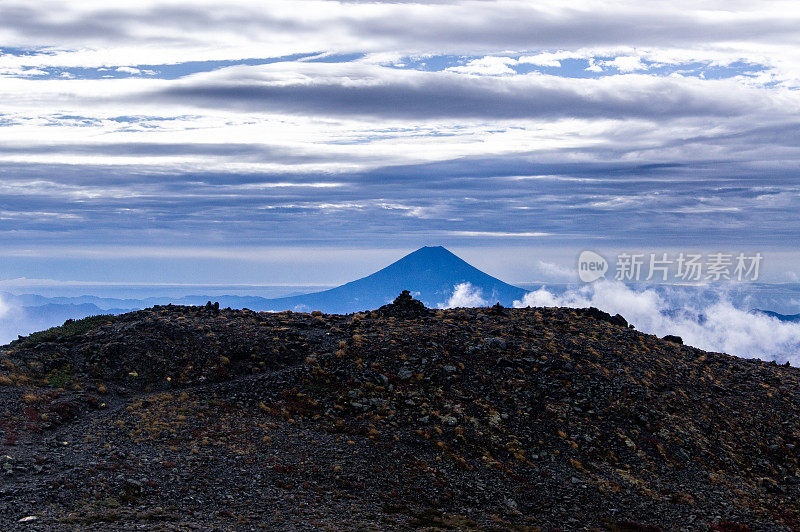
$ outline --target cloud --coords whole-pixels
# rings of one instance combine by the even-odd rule
[[[450,231],[446,233],[457,236],[476,237],[501,238],[534,238],[547,236],[551,236],[551,233],[535,232],[510,232],[488,231]]]
[[[519,57],[518,64],[529,64],[546,67],[553,67],[557,68],[562,66],[561,60],[562,61],[566,59],[588,58],[584,53],[560,50],[556,52],[543,52],[532,55],[527,55]]]
[[[275,0],[267,10],[259,2],[234,0],[221,6],[209,0],[123,3],[7,0],[1,9],[0,111],[0,243],[5,249],[83,252],[90,258],[95,245],[107,250],[151,242],[165,253],[199,246],[211,250],[196,260],[208,264],[222,246],[376,246],[391,232],[393,245],[413,248],[423,242],[477,249],[541,250],[529,275],[546,275],[534,265],[594,244],[674,246],[689,241],[799,253],[790,246],[800,230],[797,162],[800,151],[800,39],[797,7],[790,3],[664,2],[643,7],[638,2],[588,2],[576,7],[553,1],[336,2]],[[4,276],[57,275],[43,262],[10,265]],[[175,277],[204,271],[195,266]]]
[[[464,74],[491,75],[516,74],[516,71],[508,66],[517,63],[513,58],[487,56],[482,58],[469,61],[466,65],[451,67],[446,70]]]
[[[116,67],[115,71],[121,73],[135,75],[142,75],[142,74],[150,76],[157,74],[154,70],[145,69],[141,69],[133,67],[126,66]]]
[[[21,332],[24,334],[31,331],[31,324],[20,308],[10,304],[0,295],[0,345],[4,345],[16,339]]]
[[[615,68],[621,72],[625,73],[643,70],[645,70],[649,67],[643,63],[640,57],[632,56],[621,56],[611,60],[602,62],[603,66]]]
[[[472,285],[471,283],[465,282],[454,286],[453,293],[446,303],[439,303],[437,308],[479,307],[488,306],[487,302],[483,297],[481,289]]]
[[[577,278],[578,273],[575,267],[566,267],[562,265],[540,260],[535,264],[535,271],[542,276],[542,280],[553,282],[573,282]],[[545,304],[539,305],[532,305],[533,306],[553,306],[552,304],[546,305]]]
[[[699,298],[675,296],[674,300],[666,298],[651,288],[634,289],[615,281],[599,281],[592,284],[568,290],[559,296],[543,287],[525,295],[521,301],[514,302],[515,307],[534,306],[564,306],[576,308],[594,306],[613,314],[620,313],[640,331],[661,336],[668,334],[680,335],[686,344],[706,350],[781,362],[788,360],[794,365],[800,365],[800,323],[786,323],[765,315],[752,313],[734,306],[721,290],[715,298],[703,304]]]
[[[157,227],[160,241],[168,250],[186,244],[186,233],[206,242],[231,241],[243,246],[280,242],[288,236],[302,242],[372,241],[390,226],[401,245],[413,247],[423,240],[452,245],[488,245],[499,242],[532,245],[539,241],[554,246],[631,245],[644,235],[654,241],[652,253],[665,246],[679,246],[686,241],[672,228],[678,223],[703,239],[727,248],[779,248],[800,229],[793,211],[800,206],[791,171],[771,171],[771,185],[745,165],[728,164],[722,177],[719,162],[666,165],[646,165],[624,162],[548,162],[544,156],[468,157],[433,163],[359,169],[355,171],[297,173],[292,163],[280,171],[191,171],[185,168],[100,165],[0,164],[6,178],[0,185],[8,232],[0,232],[0,244],[19,248],[19,235],[25,230],[28,247],[63,244],[63,235],[70,233],[71,239],[103,245],[137,245]],[[219,164],[223,153],[237,158],[237,148],[229,152],[210,146],[208,160]],[[189,145],[185,153],[200,156],[204,146]],[[33,212],[53,214],[41,217],[29,215]]]
[[[796,112],[800,98],[787,94],[778,101],[776,95],[741,86],[729,80],[705,81],[687,78],[665,78],[635,74],[598,79],[572,79],[535,74],[504,77],[490,76],[475,77],[451,72],[429,72],[401,70],[374,65],[303,63],[294,65],[277,64],[254,67],[232,67],[209,74],[195,75],[154,92],[131,96],[133,102],[154,100],[213,109],[263,113],[291,113],[327,116],[379,117],[408,120],[419,119],[470,119],[501,120],[569,117],[574,118],[630,118],[670,120],[686,117],[735,117],[757,112],[765,116],[776,116],[785,111]]]
[[[4,318],[9,312],[10,310],[10,306],[6,303],[2,297],[0,297],[0,319]]]
[[[499,50],[540,51],[620,46],[716,50],[744,54],[786,55],[797,41],[798,10],[790,3],[778,2],[754,5],[718,1],[695,3],[683,1],[654,3],[647,6],[628,1],[609,3],[593,2],[567,7],[554,0],[533,3],[508,0],[493,2],[337,2],[303,1],[299,10],[297,0],[274,0],[267,11],[257,2],[243,0],[227,2],[224,7],[210,2],[139,2],[134,6],[112,5],[94,0],[66,4],[53,0],[42,0],[32,3],[21,0],[7,0],[0,21],[0,32],[5,42],[17,47],[61,44],[62,49],[47,49],[53,62],[65,61],[71,52],[78,63],[83,49],[96,50],[94,62],[112,63],[121,53],[102,53],[105,49],[124,50],[127,62],[115,66],[152,64],[158,52],[169,46],[175,61],[198,60],[204,52],[206,58],[252,58],[253,49],[277,56],[289,49],[334,52],[382,52],[478,54]]]

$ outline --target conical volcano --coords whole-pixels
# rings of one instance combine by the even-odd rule
[[[441,246],[420,248],[388,266],[368,276],[325,291],[290,297],[268,300],[270,310],[291,310],[302,311],[319,310],[330,313],[346,313],[375,309],[394,300],[402,290],[409,290],[414,297],[429,307],[435,307],[448,301],[457,285],[468,282],[489,305],[497,302],[510,307],[514,300],[520,300],[526,291],[508,284],[479,270]]]

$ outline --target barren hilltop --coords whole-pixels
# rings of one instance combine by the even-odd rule
[[[89,318],[26,337],[0,349],[0,519],[4,529],[329,530],[665,530],[677,528],[726,531],[797,529],[800,525],[800,420],[800,374],[799,369],[697,350],[632,330],[622,319],[596,311],[558,308],[429,310],[406,295],[378,310],[349,315],[255,312],[202,307],[161,306],[122,315]]]

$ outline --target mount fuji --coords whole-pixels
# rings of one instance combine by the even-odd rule
[[[526,290],[506,283],[475,268],[442,246],[420,248],[388,266],[368,276],[328,290],[309,294],[265,300],[261,305],[264,309],[306,311],[318,310],[328,313],[347,313],[373,309],[392,301],[403,290],[409,290],[413,296],[429,307],[435,307],[448,301],[458,284],[468,283],[489,304],[500,303],[505,306],[511,306],[514,301],[522,298]]]

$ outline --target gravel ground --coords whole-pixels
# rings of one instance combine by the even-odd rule
[[[346,316],[164,306],[113,317],[90,318],[22,339],[0,349],[0,520],[3,530],[402,530],[793,530],[799,527],[800,372],[794,368],[702,351],[637,332],[622,319],[598,311],[551,308],[430,310],[403,297],[379,310]]]

